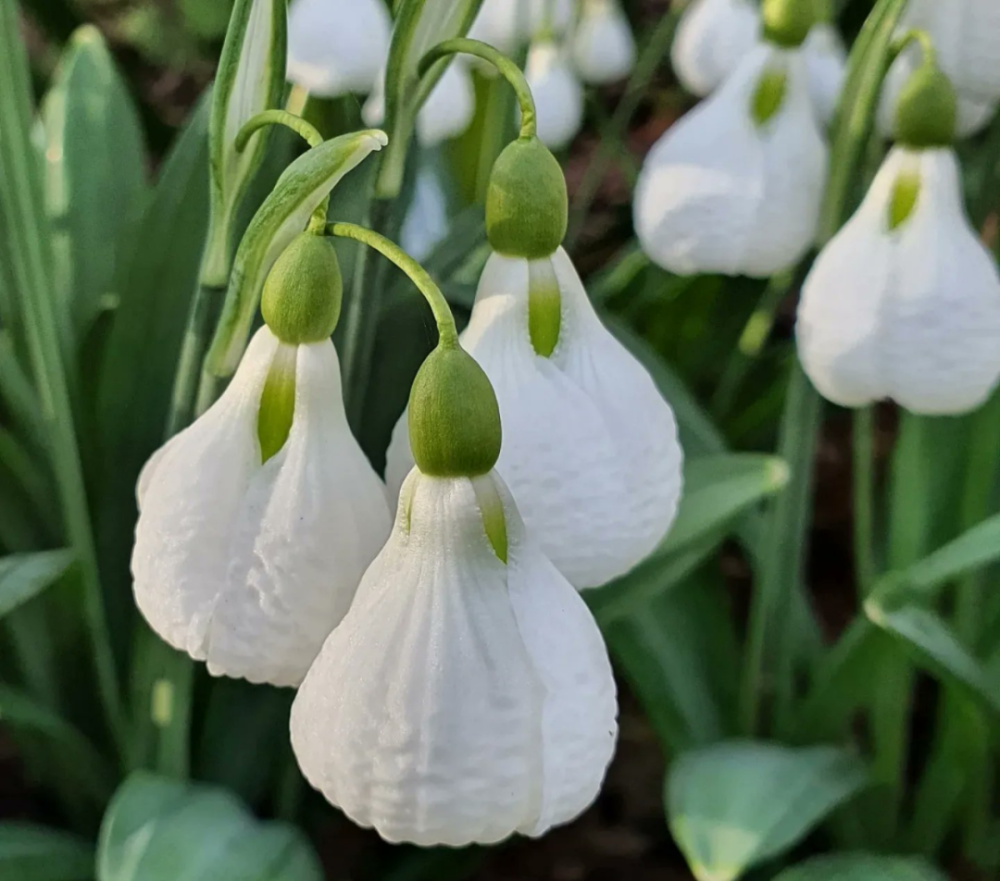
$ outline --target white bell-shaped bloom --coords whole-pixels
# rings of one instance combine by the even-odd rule
[[[898,34],[914,28],[926,31],[930,36],[936,52],[938,65],[955,87],[958,99],[957,131],[960,136],[968,136],[982,129],[995,114],[1000,98],[1000,3],[994,0],[910,0],[901,19]],[[887,136],[891,135],[894,110],[900,92],[923,58],[918,45],[909,45],[894,62],[886,78],[879,113],[879,128]]]
[[[208,663],[210,673],[283,686],[298,686],[327,636],[347,612],[362,575],[384,541],[392,523],[384,488],[350,432],[344,413],[338,357],[331,341],[284,347],[266,326],[255,335],[229,388],[207,413],[154,454],[142,472],[137,491],[140,512],[131,564],[137,604],[154,631],[172,646]],[[292,358],[296,377],[292,428],[282,449],[262,464],[257,418],[268,374],[279,355]]]
[[[385,547],[364,576],[351,611],[326,642],[294,701],[291,717],[291,742],[305,778],[358,825],[375,828],[383,838],[426,846],[497,842],[515,833],[537,836],[576,817],[595,800],[614,750],[617,732],[615,683],[601,634],[584,602],[541,551],[522,522],[512,497],[495,472],[474,479],[428,477],[415,468],[403,487],[395,526]],[[502,517],[506,534],[506,564],[483,526],[487,517]]]
[[[575,0],[484,0],[479,13],[469,32],[468,37],[488,43],[507,55],[526,44],[547,27],[555,37],[564,34],[573,22]]]
[[[814,242],[827,171],[827,148],[810,103],[803,52],[763,44],[752,51],[724,86],[668,130],[647,156],[637,185],[634,206],[634,226],[645,253],[659,265],[678,274],[717,273],[766,277],[795,265]],[[767,77],[785,78],[778,102],[765,122],[755,120],[754,108],[761,82]]]
[[[951,149],[909,150],[898,146],[890,153],[859,210],[821,252],[805,284],[799,309],[797,336],[801,363],[817,389],[833,402],[854,408],[889,397],[909,410],[925,414],[961,413],[984,402],[1000,376],[1000,278],[991,256],[979,240],[964,213],[958,163]],[[893,213],[907,216],[893,229]]]
[[[418,113],[416,124],[417,137],[422,145],[431,147],[463,134],[472,122],[475,112],[475,90],[468,68],[460,59],[451,62],[432,90]],[[366,125],[376,127],[383,123],[385,111],[384,76],[383,70],[377,78],[374,89],[363,106],[362,116]]]
[[[803,46],[803,54],[805,58],[808,75],[810,97],[818,119],[825,125],[831,121],[836,110],[845,79],[847,55],[840,33],[835,26],[821,21],[812,28]]]
[[[692,0],[682,14],[671,50],[671,60],[674,71],[682,85],[695,96],[704,97],[716,90],[735,70],[747,54],[757,45],[761,28],[758,10],[750,0]]]
[[[578,589],[600,586],[632,569],[663,540],[675,516],[681,489],[682,455],[673,414],[644,368],[602,325],[567,254],[561,249],[549,258],[535,262],[493,254],[483,272],[469,326],[462,336],[462,344],[486,372],[496,391],[505,435],[497,470],[510,485],[529,530],[559,569]],[[550,358],[537,355],[529,335],[529,297],[533,275],[554,272],[561,302],[561,325],[558,342]],[[388,454],[387,477],[390,491],[397,490],[413,462],[405,413],[395,430]]]
[[[538,41],[531,46],[526,65],[525,75],[535,101],[537,118],[537,134],[542,143],[553,150],[562,149],[570,144],[582,127],[584,112],[584,95],[582,86],[561,47],[550,41]]]
[[[636,44],[629,22],[617,0],[583,0],[582,16],[572,38],[572,54],[576,69],[583,81],[595,85],[603,85],[616,82],[625,78],[632,72],[636,61]]]
[[[418,261],[424,261],[447,236],[449,229],[449,214],[446,196],[435,172],[432,168],[424,166],[417,173],[413,198],[404,220],[400,236],[401,245],[408,254]]]
[[[332,97],[350,93],[366,94],[374,88],[388,51],[392,26],[388,10],[382,0],[294,0],[289,11],[288,30],[288,79],[317,96]]]

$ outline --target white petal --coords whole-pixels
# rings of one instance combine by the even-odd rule
[[[707,96],[723,83],[735,70],[758,41],[760,28],[759,17],[755,7],[746,0],[693,0],[685,10],[678,26],[671,52],[672,65],[678,78],[687,90],[700,97]]]
[[[573,21],[574,11],[574,0],[484,0],[479,13],[468,34],[469,38],[480,40],[493,46],[506,54],[510,54],[535,37],[550,14],[553,33],[558,36],[564,33]]]
[[[834,25],[821,23],[812,28],[803,47],[809,79],[809,91],[813,106],[821,123],[825,125],[831,121],[835,112],[846,74],[846,51],[839,33]]]
[[[637,186],[634,207],[635,228],[645,253],[662,267],[680,274],[717,272],[732,275],[768,276],[792,266],[806,253],[814,239],[827,168],[827,149],[812,111],[802,55],[762,46],[752,51],[722,88],[667,131],[646,158]],[[751,103],[760,76],[767,66],[784,66],[788,77],[783,105],[768,122],[758,128],[751,118]]]
[[[445,195],[433,169],[423,166],[417,174],[413,199],[406,215],[400,235],[400,241],[404,250],[417,261],[424,261],[447,236],[449,229],[448,207]]]
[[[511,488],[529,530],[561,572],[578,588],[597,587],[626,572],[648,555],[663,538],[672,523],[680,493],[681,457],[673,415],[645,370],[611,336],[597,318],[569,258],[561,249],[553,258],[563,302],[560,341],[551,358],[537,356],[528,337],[528,262],[493,254],[483,272],[471,321],[461,339],[492,381],[497,394],[505,439],[497,469]],[[388,456],[387,480],[392,491],[411,461],[405,413],[396,427]]]
[[[137,604],[153,628],[168,643],[208,663],[210,672],[283,686],[299,684],[326,636],[345,614],[362,574],[389,532],[390,516],[383,488],[349,431],[344,414],[336,354],[330,341],[298,348],[295,414],[289,439],[279,453],[261,466],[257,424],[260,396],[278,342],[266,327],[257,333],[230,387],[212,410],[172,441],[151,462],[141,482],[142,508],[133,556],[133,574]]]
[[[951,150],[908,151],[898,148],[891,153],[857,215],[824,251],[805,286],[799,317],[799,345],[805,368],[822,393],[835,401],[853,406],[888,397],[915,412],[927,414],[960,413],[980,405],[1000,378],[1000,278],[991,257],[976,236],[963,212],[957,162]],[[922,180],[919,195],[911,216],[893,232],[886,227],[892,186],[900,169],[916,170]]]
[[[572,49],[574,64],[583,81],[598,85],[613,83],[627,77],[633,69],[636,61],[636,44],[627,18],[616,0],[585,0],[581,20],[573,36]]]
[[[471,123],[475,112],[475,97],[474,88],[467,66],[456,61],[450,64],[428,97],[418,116],[417,131],[421,143],[426,146],[433,146],[451,138],[458,137],[466,131]]]
[[[364,571],[379,552],[389,534],[391,517],[383,487],[350,431],[344,410],[339,365],[334,345],[328,340],[298,347],[295,416],[286,446],[254,474],[234,529],[226,586],[214,611],[207,662],[212,673],[289,686],[298,686],[329,633],[346,615]]]
[[[584,105],[583,90],[572,69],[557,46],[549,42],[538,42],[531,47],[526,66],[526,77],[536,103],[538,137],[549,148],[555,150],[568,146],[582,126]]]
[[[168,443],[152,461],[140,480],[141,509],[131,564],[137,605],[155,632],[169,644],[199,659],[205,659],[208,630],[220,586],[224,583],[229,557],[231,526],[238,514],[245,492],[261,459],[256,431],[259,400],[277,341],[265,328],[252,339],[233,381],[218,402],[200,419]]]
[[[289,46],[288,79],[318,96],[333,97],[348,93],[368,93],[374,86],[388,51],[391,28],[389,13],[382,0],[295,0],[289,12]]]

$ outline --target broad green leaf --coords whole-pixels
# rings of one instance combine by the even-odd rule
[[[858,792],[866,784],[865,768],[851,752],[833,747],[791,748],[767,742],[735,741],[717,744],[682,755],[669,770],[665,789],[670,829],[698,881],[734,881],[755,865],[786,852],[837,807]]]
[[[965,648],[947,623],[931,609],[914,604],[909,604],[897,593],[877,593],[865,603],[865,611],[870,621],[900,641],[917,663],[936,676],[954,684],[966,691],[992,714],[1000,714],[1000,687],[986,675],[984,668]]]
[[[21,554],[0,558],[0,619],[38,595],[62,576],[73,561],[73,553],[69,550],[57,550],[28,554]]]
[[[83,26],[73,36],[42,107],[45,132],[46,205],[54,229],[58,291],[63,298],[61,305],[64,339],[78,344],[102,308],[102,300],[112,296],[116,273],[126,251],[134,246],[132,236],[146,197],[143,136],[135,107],[100,32],[94,26]]]
[[[379,130],[364,130],[327,141],[305,153],[287,168],[252,220],[237,251],[222,316],[208,355],[208,368],[219,376],[228,376],[234,371],[244,350],[266,277],[272,266],[294,237],[303,231],[315,209],[325,200],[337,183],[371,153],[385,146],[385,135]]]
[[[171,781],[141,773],[127,779],[110,804],[102,825],[97,856],[97,880],[105,881],[220,881],[322,881],[323,874],[318,861],[301,832],[283,823],[260,823],[226,790]]]
[[[90,843],[64,832],[26,823],[6,822],[0,824],[0,876],[7,881],[90,881],[93,876],[93,849]]]
[[[386,73],[386,129],[390,137],[389,146],[376,187],[377,197],[384,199],[395,198],[402,189],[406,156],[420,106],[430,89],[446,68],[446,63],[437,63],[422,83],[418,75],[418,65],[425,54],[437,44],[466,34],[479,10],[483,0],[402,0],[398,7]]]
[[[947,876],[933,866],[921,859],[858,853],[845,853],[818,857],[783,871],[774,881],[947,881]]]
[[[270,129],[254,134],[242,153],[236,150],[237,135],[246,123],[259,112],[281,107],[285,83],[287,47],[287,23],[286,0],[236,0],[225,41],[213,92],[209,142],[211,190],[211,221],[203,282],[214,287],[224,287],[227,281],[232,233],[241,201],[266,155]],[[199,0],[198,7],[202,9],[212,4]]]

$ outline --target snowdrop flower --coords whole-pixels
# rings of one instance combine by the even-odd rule
[[[770,40],[752,50],[722,88],[668,130],[647,156],[637,184],[634,206],[635,229],[645,253],[660,266],[678,274],[717,273],[766,277],[793,266],[808,250],[814,241],[827,170],[827,148],[811,105],[804,56],[800,47],[812,24],[808,19],[785,27],[785,34],[772,27]],[[809,10],[793,0],[793,10]],[[764,9],[781,9],[780,1]]]
[[[368,94],[375,86],[383,63],[388,53],[392,25],[388,11],[382,0],[294,0],[289,11],[289,42],[288,77],[290,81],[318,96],[333,97],[350,93]]]
[[[598,587],[630,570],[659,545],[673,521],[680,496],[682,458],[674,418],[647,372],[602,325],[567,254],[560,246],[566,227],[566,189],[559,164],[537,139],[521,137],[502,153],[492,174],[487,203],[487,229],[494,252],[483,272],[470,322],[462,343],[492,379],[506,432],[497,470],[510,486],[529,531],[560,571],[578,588]],[[396,427],[388,455],[387,478],[391,490],[397,490],[413,462],[406,415]]]
[[[632,71],[636,61],[636,44],[627,18],[617,0],[583,0],[582,15],[572,39],[572,55],[577,71],[584,82],[597,85],[603,85],[625,79]]]
[[[836,27],[828,22],[819,22],[812,29],[802,47],[806,65],[810,98],[818,119],[825,125],[831,121],[836,110],[846,75],[847,54],[841,37]]]
[[[678,25],[671,51],[671,60],[674,71],[684,88],[696,96],[705,97],[717,89],[733,72],[744,58],[758,43],[760,28],[759,16],[755,5],[749,0],[692,0],[685,9]]]
[[[1000,5],[994,0],[954,0],[944,3],[939,0],[912,0],[907,6],[900,23],[900,34],[915,27],[927,32],[935,45],[939,67],[951,80],[957,92],[958,101],[957,130],[959,136],[966,137],[982,129],[995,114],[1000,97]],[[891,132],[894,109],[902,88],[920,63],[920,52],[916,46],[909,46],[894,62],[885,81],[879,113],[879,127],[886,136]]]
[[[328,634],[347,612],[362,574],[385,540],[392,522],[383,487],[350,432],[344,411],[338,358],[329,337],[340,311],[339,271],[332,246],[321,238],[303,233],[278,260],[267,281],[262,307],[268,325],[257,331],[228,390],[208,412],[155,453],[142,472],[137,491],[140,513],[131,563],[137,604],[154,631],[172,646],[208,663],[209,672],[282,686],[298,686]]]
[[[400,236],[403,249],[417,260],[425,260],[446,237],[449,230],[449,223],[447,199],[436,174],[432,168],[424,166],[417,173],[413,198],[404,220]]]
[[[533,44],[529,52],[525,71],[528,83],[535,100],[538,117],[538,136],[545,145],[554,150],[561,149],[569,145],[582,127],[584,108],[584,96],[582,87],[571,66],[567,61],[561,48],[551,41],[542,40]]]
[[[291,714],[291,743],[305,778],[356,823],[375,829],[385,840],[429,846],[497,842],[515,833],[536,836],[579,815],[596,797],[614,750],[617,731],[615,687],[608,656],[596,623],[581,598],[544,555],[520,517],[514,499],[493,468],[501,447],[501,425],[496,400],[485,374],[460,346],[446,303],[435,288],[441,342],[420,371],[411,392],[409,415],[416,463],[400,494],[396,522],[386,545],[365,574],[350,612],[326,642],[296,697]]]
[[[470,30],[468,37],[485,42],[506,54],[511,54],[545,30],[553,36],[560,36],[568,30],[574,19],[574,0],[484,0],[481,9]]]
[[[951,144],[954,133],[955,97],[941,73],[919,85],[919,69],[904,93],[895,122],[898,144],[889,154],[859,210],[823,250],[805,283],[798,316],[798,348],[804,369],[822,395],[839,404],[856,408],[887,397],[920,414],[961,413],[976,407],[988,397],[1000,377],[1000,277],[992,257],[979,240],[964,212],[959,166]]]
[[[424,146],[431,147],[463,134],[472,122],[475,112],[475,91],[471,76],[465,64],[457,61],[449,65],[428,96],[417,116],[416,128],[419,141]],[[363,106],[362,115],[366,125],[377,126],[383,122],[385,110],[384,71],[377,78],[375,89]]]

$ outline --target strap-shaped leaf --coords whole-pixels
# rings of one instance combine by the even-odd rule
[[[39,594],[58,579],[67,569],[73,561],[73,553],[69,550],[57,550],[29,554],[15,555],[0,558],[0,619]]]
[[[287,21],[286,0],[236,0],[216,79],[210,124],[210,152],[212,215],[212,227],[208,250],[209,269],[215,274],[206,280],[217,286],[225,286],[224,270],[228,259],[229,237],[233,217],[248,186],[263,160],[267,145],[268,130],[260,131],[252,137],[245,150],[238,152],[235,145],[237,135],[248,120],[262,111],[280,107],[285,85],[287,46]]]
[[[85,841],[63,832],[32,824],[14,822],[0,823],[0,877],[14,881],[87,881],[93,876],[93,855],[91,846]]]
[[[222,316],[208,356],[208,369],[220,376],[228,376],[235,370],[243,351],[266,277],[277,259],[296,235],[304,230],[312,214],[341,179],[365,159],[371,152],[380,150],[388,142],[385,134],[378,130],[364,130],[324,142],[301,156],[286,169],[250,224],[237,252]]]
[[[774,881],[946,881],[946,875],[922,859],[859,853],[845,853],[822,856],[812,859],[783,871]]]
[[[401,0],[392,39],[386,73],[386,128],[390,136],[390,146],[376,186],[379,198],[392,198],[398,195],[402,186],[405,159],[419,108],[431,88],[447,67],[446,62],[436,65],[422,83],[417,72],[420,59],[438,43],[466,35],[482,4],[482,0]]]

